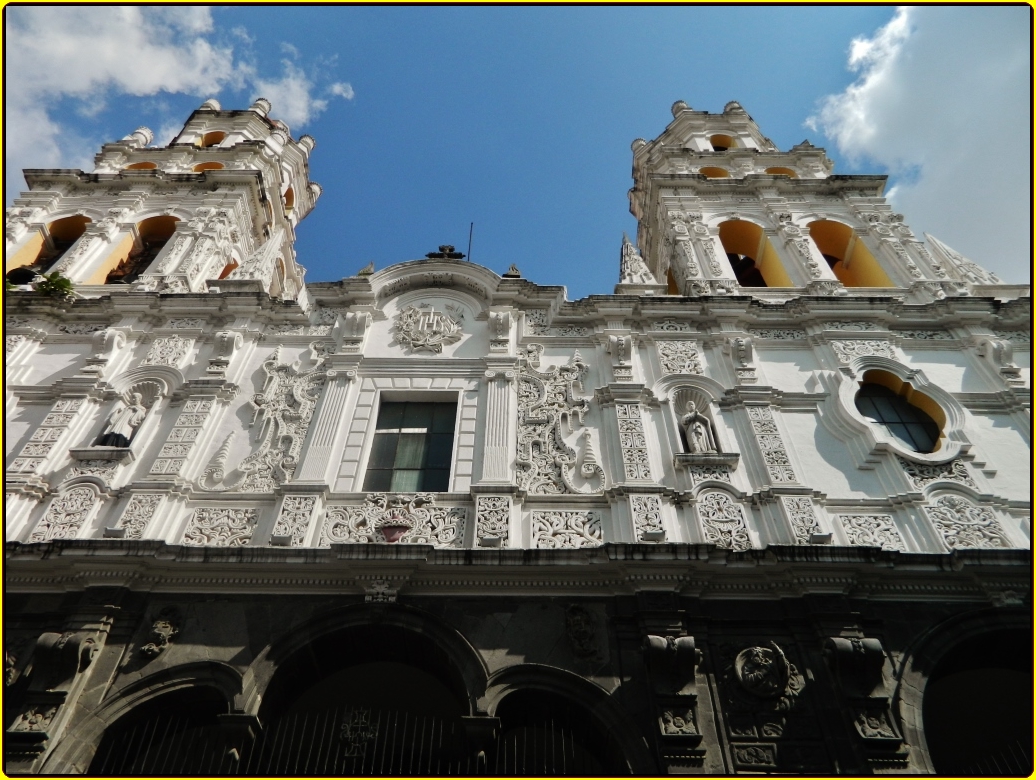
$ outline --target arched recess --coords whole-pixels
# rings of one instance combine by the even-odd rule
[[[142,161],[127,165],[122,169],[127,171],[144,170],[154,170],[158,167],[157,163],[150,161]]]
[[[91,222],[89,217],[78,214],[55,220],[47,225],[46,238],[40,230],[33,234],[19,250],[6,259],[5,272],[7,279],[13,284],[28,284],[39,274],[45,273],[52,266],[76,243]]]
[[[241,687],[241,675],[228,665],[212,661],[203,661],[180,665],[146,676],[111,695],[101,706],[62,737],[48,756],[40,770],[42,774],[82,774],[94,759],[107,731],[118,734],[120,721],[128,731],[149,712],[163,709],[162,705],[167,696],[175,696],[179,701],[189,700],[196,694],[211,702],[221,701],[221,712],[230,712],[230,703],[239,694]],[[138,776],[163,774],[160,767],[151,772],[127,772]]]
[[[808,224],[810,236],[838,279],[847,287],[895,287],[894,283],[868,249],[862,239],[847,225],[831,220],[816,220]]]
[[[392,629],[396,636],[421,638],[407,641],[408,648],[415,642],[423,642],[433,649],[428,657],[417,662],[435,671],[446,670],[447,686],[462,703],[466,715],[478,715],[478,700],[484,694],[488,670],[480,655],[460,633],[440,620],[420,610],[396,604],[367,605],[362,604],[336,610],[298,628],[260,653],[245,676],[244,698],[240,707],[245,711],[259,714],[260,707],[279,695],[271,686],[275,675],[294,657],[294,663],[304,665],[316,660],[312,648],[317,641],[326,646],[333,646],[343,634],[361,632],[375,623],[380,627]]]
[[[709,141],[714,151],[725,151],[738,146],[735,138],[727,134],[714,134],[709,137]]]
[[[89,277],[84,280],[83,284],[110,284],[114,283],[127,284],[133,282],[155,258],[171,237],[180,218],[172,215],[159,215],[144,219],[136,225],[135,235],[131,233],[124,233],[111,250],[94,269]]]
[[[248,689],[241,702],[258,715],[263,731],[241,758],[247,774],[271,775],[292,774],[349,775],[418,774],[480,774],[478,737],[483,720],[470,718],[485,687],[486,671],[480,657],[456,631],[420,611],[386,604],[377,606],[357,605],[293,630],[290,637],[261,654],[246,677]],[[348,747],[344,752],[319,740],[329,731],[341,734]]]
[[[797,172],[790,168],[778,166],[774,167],[769,167],[764,170],[764,174],[772,175],[785,176],[789,178],[798,178]]]
[[[794,286],[776,251],[760,226],[746,220],[741,219],[723,221],[719,226],[719,237],[739,283],[742,287],[790,287]]]
[[[227,133],[222,131],[211,131],[200,136],[197,142],[198,146],[202,148],[207,148],[217,146],[226,138]]]
[[[981,609],[947,619],[919,636],[903,652],[894,699],[907,743],[918,748],[911,771],[949,776],[1028,775],[1032,770],[1032,643],[1031,610],[1020,605]],[[1018,754],[1028,748],[1028,756]]]
[[[729,171],[724,168],[713,166],[706,166],[699,169],[698,173],[710,179],[721,179],[730,177]]]
[[[199,163],[193,167],[193,172],[202,172],[212,170],[220,170],[225,168],[224,164],[216,161],[209,161],[205,162]]]
[[[501,733],[496,748],[501,755],[491,757],[506,770],[498,774],[524,774],[507,765],[506,751],[521,744],[520,736],[524,736],[545,746],[558,743],[561,739],[549,740],[549,731],[565,732],[558,728],[551,729],[549,717],[553,711],[561,721],[577,717],[590,728],[568,731],[576,741],[596,737],[589,749],[596,752],[602,771],[593,771],[595,767],[577,765],[572,772],[561,771],[564,767],[530,766],[526,774],[580,774],[584,776],[602,776],[627,774],[642,775],[658,774],[659,770],[640,729],[604,689],[572,672],[540,664],[522,664],[501,670],[490,678],[486,694],[487,712],[501,718]],[[555,752],[552,757],[557,761],[565,757]],[[577,750],[576,762],[584,757]]]

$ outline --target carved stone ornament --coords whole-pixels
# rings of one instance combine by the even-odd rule
[[[156,616],[152,624],[148,637],[149,641],[139,648],[141,653],[149,658],[153,658],[159,655],[179,633],[179,626],[181,621],[179,613],[174,607],[167,607]]]
[[[575,655],[580,658],[588,658],[596,655],[599,650],[595,625],[592,614],[580,605],[570,605],[565,611],[565,624],[566,636]]]
[[[616,407],[621,450],[625,480],[650,481],[652,477],[640,404],[618,403]]]
[[[246,545],[250,540],[258,519],[258,510],[226,507],[206,507],[195,510],[184,533],[182,543],[186,545],[234,547]]]
[[[905,550],[905,545],[891,515],[838,515],[839,519],[851,545],[861,546],[878,547],[889,550]]]
[[[867,340],[860,340],[856,341],[832,341],[832,346],[840,362],[849,363],[854,357],[869,356],[877,356],[896,359],[896,354],[892,345],[885,341]]]
[[[696,696],[696,666],[701,660],[701,652],[696,649],[694,637],[688,636],[678,637],[670,636],[646,635],[642,645],[651,674],[652,683],[656,693],[672,696]]]
[[[814,511],[812,498],[807,497],[782,496],[781,501],[786,515],[791,523],[797,544],[812,544],[821,533],[819,523]]]
[[[96,444],[100,446],[117,447],[128,447],[134,433],[146,417],[147,409],[142,402],[142,395],[138,393],[133,393],[126,398],[120,401],[109,417],[105,428]]]
[[[511,502],[509,496],[492,496],[478,495],[476,499],[476,531],[477,543],[484,547],[501,547],[506,546],[509,535],[509,529]]]
[[[656,284],[656,280],[641,256],[639,251],[629,240],[624,233],[621,252],[620,269],[620,284],[641,284],[652,285]]]
[[[123,538],[130,539],[142,539],[146,529],[162,500],[162,494],[151,494],[139,493],[132,496],[128,505],[118,523],[117,528],[122,529]]]
[[[229,448],[229,438],[214,456],[199,484],[205,490],[268,493],[293,479],[303,444],[314,414],[319,392],[327,378],[327,372],[323,367],[323,358],[318,359],[314,368],[300,372],[298,363],[281,364],[279,346],[263,364],[266,379],[262,392],[252,396],[251,403],[255,410],[255,419],[261,417],[260,439],[257,448],[241,462],[237,469],[239,476],[229,484],[224,484],[226,460]]]
[[[85,486],[73,488],[66,493],[58,496],[53,500],[44,517],[39,523],[31,535],[29,542],[41,542],[53,539],[71,539],[77,536],[80,528],[91,512],[97,501],[97,493],[92,489]]]
[[[951,549],[984,548],[1008,548],[1013,547],[997,520],[993,511],[988,507],[979,506],[960,496],[942,496],[931,505],[924,508],[925,513],[941,534],[944,542]]]
[[[897,456],[898,461],[906,473],[913,487],[920,489],[937,481],[949,481],[965,485],[977,489],[976,484],[969,473],[964,462],[958,459],[942,464],[927,464],[914,462]]]
[[[657,341],[656,348],[663,373],[670,374],[685,374],[700,375],[704,373],[700,358],[700,351],[696,341]]]
[[[751,548],[751,541],[741,505],[735,502],[733,498],[725,492],[715,491],[698,495],[697,511],[703,527],[707,543],[735,550],[743,550]]]
[[[408,306],[397,314],[395,328],[396,340],[415,352],[422,351],[440,354],[444,345],[452,344],[460,340],[462,331],[461,324],[463,314],[458,308],[451,311],[455,316],[438,311],[426,303],[419,306]]]
[[[664,542],[666,537],[663,525],[661,500],[658,496],[650,495],[631,495],[630,500],[630,505],[636,540],[643,542]]]
[[[697,724],[693,708],[664,709],[659,718],[660,732],[666,736],[696,736],[700,733]]]
[[[193,339],[183,338],[176,335],[156,337],[140,366],[160,365],[165,366],[178,367],[193,345]]]
[[[46,732],[57,713],[57,707],[53,705],[35,705],[29,707],[19,714],[8,730],[12,732]]]
[[[600,512],[592,511],[533,511],[532,516],[533,547],[550,549],[563,548],[575,548],[599,546],[603,543]]]
[[[284,544],[295,547],[302,547],[316,503],[316,496],[285,496],[271,539],[271,544]]]
[[[575,389],[587,371],[587,366],[577,351],[568,363],[544,372],[535,369],[542,346],[531,344],[528,357],[520,363],[518,383],[518,430],[516,464],[518,486],[531,494],[556,494],[598,492],[606,487],[604,472],[596,462],[591,442],[584,437],[585,444],[581,459],[563,438],[582,424],[589,409],[589,400],[575,397]],[[580,475],[590,483],[586,488],[577,487],[574,480],[577,462]]]
[[[328,507],[323,523],[320,546],[324,547],[338,543],[401,544],[429,544],[438,547],[457,547],[463,544],[466,510],[462,508],[437,506],[434,494],[426,493],[389,495],[378,493],[367,495],[363,505],[356,507],[333,505]]]
[[[787,692],[791,675],[790,665],[782,650],[775,642],[769,641],[766,647],[755,646],[743,649],[737,656],[734,662],[734,670],[737,681],[745,691],[762,698],[774,698]]]

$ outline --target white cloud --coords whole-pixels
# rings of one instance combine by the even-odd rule
[[[78,138],[69,122],[60,121],[54,110],[59,100],[72,98],[75,114],[86,118],[100,113],[111,96],[122,94],[141,96],[172,92],[210,98],[226,88],[241,89],[250,86],[273,102],[273,116],[295,125],[306,124],[327,107],[327,100],[314,97],[317,87],[300,66],[286,60],[281,78],[260,78],[254,66],[236,56],[231,46],[217,42],[211,11],[207,7],[67,6],[9,7],[5,16],[5,142],[5,179],[8,203],[23,187],[22,168],[89,167],[92,155],[106,138]],[[252,41],[244,28],[235,28],[227,33],[247,45]],[[164,142],[171,131],[163,125],[155,141]],[[285,51],[298,53],[290,44],[284,44]]]
[[[896,184],[889,191],[890,198],[916,233],[929,232],[1010,282],[1029,279],[1031,197],[1029,28],[1028,7],[924,7],[899,8],[891,21],[872,36],[851,42],[848,66],[860,76],[841,94],[827,96],[807,124],[824,132],[849,159],[886,166]]]
[[[340,82],[331,84],[328,91],[333,95],[349,100],[353,98],[355,94],[352,87],[349,83]]]

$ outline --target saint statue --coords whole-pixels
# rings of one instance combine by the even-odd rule
[[[127,447],[136,429],[146,417],[147,409],[142,403],[142,395],[138,393],[133,393],[128,401],[124,400],[112,413],[107,423],[106,428],[97,442],[97,446]]]
[[[718,453],[715,431],[711,420],[698,411],[694,402],[688,402],[686,406],[686,413],[682,416],[680,423],[685,436],[688,453]]]

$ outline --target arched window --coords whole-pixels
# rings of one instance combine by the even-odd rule
[[[740,285],[746,287],[791,287],[793,284],[772,245],[761,228],[755,224],[742,220],[731,220],[721,224],[719,228],[719,237]]]
[[[166,215],[145,219],[137,225],[139,245],[126,240],[115,249],[104,264],[87,283],[122,284],[132,283],[150,264],[164,247],[174,232],[178,218]]]
[[[61,258],[65,253],[84,233],[91,220],[85,216],[75,215],[56,220],[48,225],[46,239],[41,232],[34,235],[26,245],[7,260],[6,277],[12,284],[28,284],[39,274],[43,274]]]
[[[200,172],[210,170],[219,170],[225,167],[222,163],[213,161],[199,163],[192,168],[196,172]]]
[[[700,169],[698,172],[702,175],[708,178],[729,178],[729,173],[726,169],[718,167],[707,166]]]
[[[847,226],[841,223],[829,220],[818,220],[809,224],[810,236],[839,280],[847,287],[891,287],[895,285],[869,251],[863,241]]]
[[[289,187],[284,195],[284,202],[286,215],[290,216],[293,212],[295,201],[295,196],[293,188]]]
[[[154,170],[158,168],[157,163],[150,161],[140,161],[142,162],[133,163],[126,166],[123,170]]]
[[[872,370],[865,373],[855,399],[856,409],[867,419],[883,427],[887,433],[904,446],[918,453],[929,453],[938,449],[941,430],[945,423],[945,415],[937,404],[926,396],[913,390],[911,386],[889,372],[878,370]]]
[[[227,134],[221,131],[212,131],[204,134],[198,141],[198,145],[203,148],[207,148],[215,146],[219,144],[223,141]]]
[[[785,167],[770,167],[765,169],[764,173],[771,175],[775,175],[786,176],[790,178],[797,178],[796,172],[792,169]]]
[[[714,151],[725,151],[737,146],[735,139],[731,136],[726,134],[713,134],[709,139],[711,145]]]

